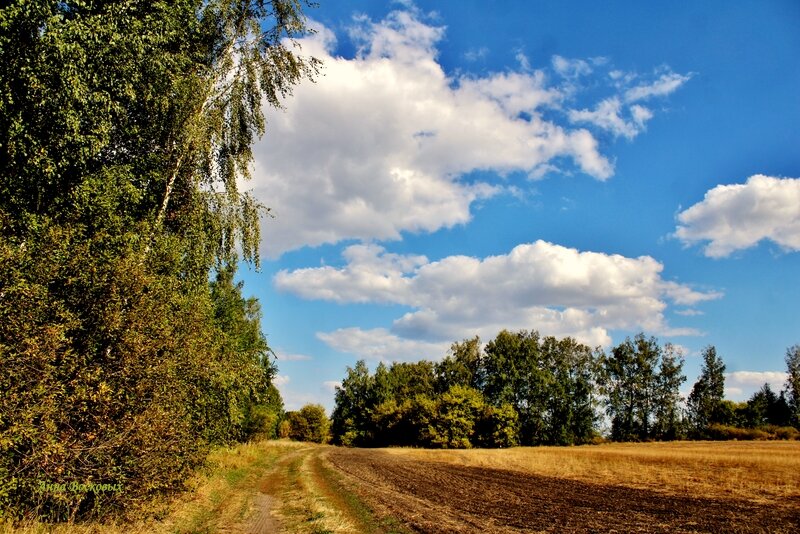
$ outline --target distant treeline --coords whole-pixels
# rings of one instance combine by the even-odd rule
[[[661,347],[656,339],[640,334],[613,347],[608,353],[587,347],[570,338],[541,337],[536,331],[503,332],[482,347],[478,337],[453,344],[448,355],[439,362],[394,363],[388,366],[381,362],[372,374],[363,360],[350,369],[336,392],[331,428],[333,443],[349,446],[414,446],[444,448],[507,447],[518,445],[560,445],[583,444],[601,440],[601,427],[610,424],[609,438],[616,441],[795,437],[800,426],[800,344],[788,349],[786,359],[790,374],[786,389],[777,394],[767,384],[747,402],[737,403],[724,399],[725,366],[713,346],[704,348],[702,373],[684,402],[679,391],[686,378],[683,373],[684,355],[670,343]]]

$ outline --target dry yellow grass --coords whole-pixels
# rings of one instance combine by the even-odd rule
[[[795,441],[747,442],[692,442],[607,444],[595,446],[563,447],[524,447],[501,450],[448,450],[386,449],[390,454],[401,455],[427,461],[437,461],[463,465],[513,470],[601,484],[619,485],[677,494],[687,494],[717,498],[738,498],[763,503],[781,503],[787,498],[800,498],[800,442]]]

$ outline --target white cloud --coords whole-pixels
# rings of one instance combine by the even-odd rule
[[[280,361],[306,361],[313,359],[309,356],[301,354],[286,353],[281,350],[276,350],[274,353],[277,360]]]
[[[287,385],[290,381],[290,377],[287,375],[277,375],[273,378],[272,383],[279,389]]]
[[[580,59],[568,59],[558,55],[554,55],[552,59],[553,69],[560,75],[567,78],[575,78],[591,74],[593,69],[587,61]]]
[[[742,398],[744,395],[744,389],[737,387],[730,387],[726,386],[724,389],[724,397],[733,399]]]
[[[670,71],[660,75],[656,80],[631,87],[631,84],[639,77],[634,73],[628,73],[618,70],[611,70],[608,75],[622,94],[607,98],[598,103],[594,109],[568,110],[568,117],[572,123],[588,123],[610,132],[616,137],[624,137],[628,139],[632,139],[646,130],[646,123],[653,118],[654,114],[651,109],[635,102],[637,102],[659,96],[667,96],[679,88],[690,79],[690,75],[681,75]],[[554,59],[554,66],[557,70],[566,68]]]
[[[464,56],[467,61],[476,61],[484,59],[488,56],[490,50],[486,47],[482,47],[478,48],[474,48],[467,51]]]
[[[325,381],[322,383],[323,389],[332,393],[335,393],[337,387],[341,387],[342,383],[339,381]]]
[[[617,137],[621,136],[632,139],[645,130],[645,123],[654,116],[647,108],[637,105],[632,106],[629,110],[630,118],[626,119],[622,117],[623,109],[620,101],[616,96],[600,102],[593,111],[587,109],[579,110],[569,110],[568,114],[570,121],[590,123],[612,133]]]
[[[703,200],[678,214],[679,225],[674,235],[688,245],[704,241],[710,242],[704,247],[704,254],[709,257],[718,258],[727,256],[737,250],[749,248],[764,239],[771,240],[787,251],[800,251],[800,179],[778,178],[761,175],[756,175],[749,178],[745,184],[719,185],[708,191]]]
[[[644,129],[645,123],[653,117],[653,113],[647,108],[640,105],[634,105],[630,107],[631,115],[633,121],[638,127],[640,131]]]
[[[695,309],[689,308],[685,309],[675,310],[675,313],[682,316],[699,316],[704,315],[704,312]]]
[[[497,194],[501,189],[494,184],[461,182],[458,177],[473,170],[492,170],[501,174],[517,171],[528,173],[557,158],[573,162],[582,171],[602,181],[613,174],[613,165],[600,153],[597,140],[586,129],[565,127],[543,118],[539,111],[560,101],[560,88],[549,85],[543,72],[524,70],[457,78],[447,76],[438,62],[436,46],[445,30],[423,23],[414,12],[396,11],[377,23],[361,17],[350,35],[361,45],[357,57],[347,59],[334,55],[336,37],[322,26],[317,34],[301,41],[303,53],[317,57],[325,63],[317,82],[300,84],[284,110],[268,112],[268,134],[255,146],[256,164],[250,186],[257,198],[272,208],[277,217],[264,223],[264,254],[273,258],[290,249],[350,239],[398,239],[403,231],[428,232],[469,222],[473,202]]]
[[[536,329],[546,335],[573,336],[591,345],[610,344],[609,329],[640,329],[668,335],[692,335],[696,331],[669,327],[663,315],[668,300],[677,304],[690,305],[721,297],[719,293],[699,292],[685,285],[661,279],[662,264],[649,257],[629,258],[617,255],[581,251],[541,241],[517,246],[507,254],[480,259],[466,256],[451,256],[432,263],[422,256],[402,256],[388,253],[377,245],[354,245],[346,250],[347,264],[340,268],[326,267],[281,271],[273,278],[276,287],[308,299],[323,299],[339,302],[379,302],[405,305],[413,309],[394,321],[391,331],[379,329],[366,332],[354,328],[320,335],[321,339],[338,350],[365,355],[363,347],[374,343],[372,357],[383,357],[394,352],[415,353],[431,347],[417,345],[421,340],[437,345],[477,334],[489,339],[502,329]]]
[[[351,302],[366,303],[370,302],[391,303],[403,302],[408,293],[411,280],[405,277],[405,274],[428,262],[424,256],[405,256],[384,253],[384,248],[377,245],[353,245],[346,248],[342,255],[349,262],[345,268],[339,269],[329,266],[300,269],[290,272],[283,270],[276,274],[274,279],[276,287],[293,293],[304,298],[328,300],[343,303]]]
[[[410,339],[404,339],[383,328],[364,330],[356,327],[340,329],[326,333],[318,333],[317,337],[337,351],[350,353],[365,359],[381,361],[416,361],[422,359],[437,360],[444,356],[450,345],[450,342],[428,342]]]
[[[760,389],[767,382],[776,394],[784,388],[788,376],[786,372],[772,371],[737,371],[725,374],[726,382],[726,391],[731,390],[731,396],[736,396],[741,397],[745,392],[751,394]]]
[[[687,357],[693,355],[693,352],[687,347],[683,345],[675,343],[669,343],[672,346],[673,354],[682,356],[683,357]]]
[[[663,73],[657,80],[650,83],[642,84],[629,89],[625,93],[625,99],[628,103],[647,99],[658,96],[666,96],[677,90],[681,86],[690,79],[691,75],[683,75],[671,72]]]
[[[304,388],[300,385],[295,383],[290,380],[289,376],[283,375],[278,375],[273,379],[273,383],[278,389],[281,395],[286,410],[298,410],[308,404],[322,404],[330,415],[333,408],[333,398],[331,394],[335,391],[335,386],[339,382],[328,381],[317,383],[317,387],[309,389]]]

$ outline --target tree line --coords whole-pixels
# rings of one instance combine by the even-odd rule
[[[331,426],[333,443],[359,447],[410,446],[443,448],[508,447],[519,445],[567,445],[591,443],[600,439],[603,422],[611,425],[607,436],[616,441],[630,441],[798,436],[800,416],[800,344],[788,349],[786,359],[789,375],[786,389],[777,394],[767,384],[747,402],[737,403],[724,399],[725,365],[713,346],[704,348],[702,372],[685,401],[679,391],[685,381],[683,353],[671,344],[660,346],[656,338],[640,334],[613,347],[608,353],[579,343],[571,338],[542,337],[535,331],[502,331],[483,347],[478,337],[454,343],[442,361],[379,363],[372,373],[363,359],[350,369],[336,390]]]
[[[271,382],[276,368],[261,328],[259,302],[244,297],[234,274],[240,259],[258,266],[259,219],[269,211],[236,185],[250,172],[252,141],[264,131],[263,105],[277,106],[297,82],[314,74],[317,61],[299,55],[290,40],[307,32],[301,2],[294,0],[259,1],[205,0],[107,2],[14,0],[0,7],[0,372],[0,517],[36,516],[50,520],[80,519],[131,507],[180,488],[211,447],[262,434],[273,435],[284,407]],[[62,487],[90,488],[106,484],[122,489],[111,492],[41,490]]]

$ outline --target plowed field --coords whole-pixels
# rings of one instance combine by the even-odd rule
[[[715,499],[694,495],[664,493],[621,486],[596,484],[517,471],[468,466],[406,458],[378,450],[331,449],[326,455],[331,464],[344,474],[356,493],[379,514],[396,517],[416,532],[435,533],[602,532],[800,532],[800,500],[793,498],[781,504],[761,504],[747,500]]]

